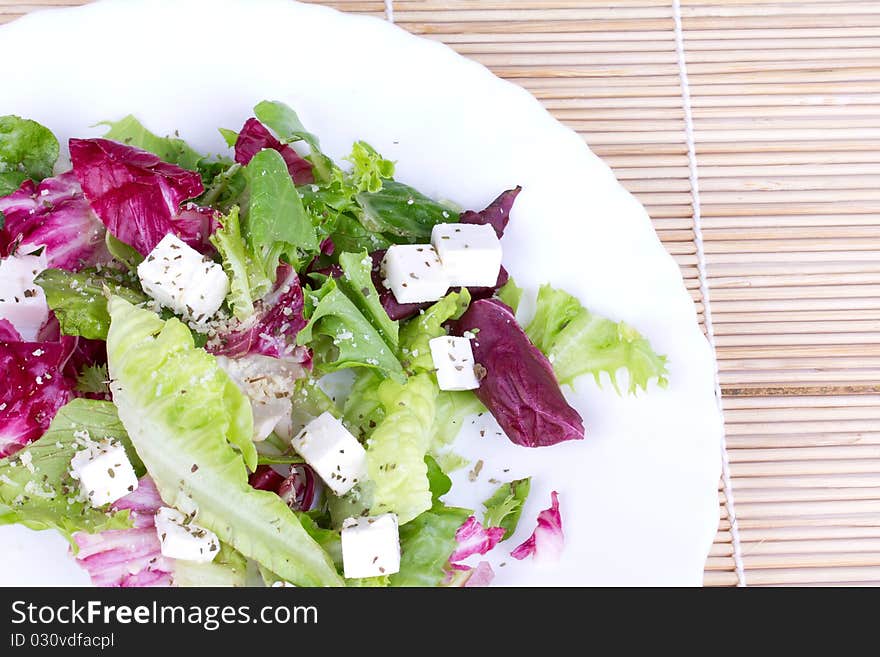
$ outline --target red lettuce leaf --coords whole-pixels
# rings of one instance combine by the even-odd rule
[[[147,475],[139,480],[138,488],[112,505],[114,510],[129,509],[133,527],[129,529],[109,530],[94,534],[79,532],[73,536],[79,549],[76,555],[77,562],[88,572],[93,584],[100,587],[127,587],[170,586],[172,582],[173,562],[162,556],[160,543],[155,530],[154,520],[156,511],[163,504],[154,483]]]
[[[0,370],[4,373],[5,381],[0,390],[0,457],[6,457],[41,436],[47,429],[58,410],[74,397],[75,379],[66,374],[68,363],[76,349],[78,339],[67,336],[59,342],[48,342],[0,341]]]
[[[311,509],[316,499],[316,476],[311,467],[305,464],[295,464],[290,467],[290,473],[286,478],[269,465],[260,465],[249,477],[249,484],[256,489],[273,492],[279,495],[293,511],[307,511]]]
[[[516,320],[512,310],[498,299],[483,299],[474,302],[460,319],[452,324],[453,333],[460,336],[469,331],[477,334],[472,343],[475,361],[481,368],[482,377],[479,388],[474,392],[496,419],[511,441],[522,446],[532,447],[553,445],[563,441],[584,439],[583,419],[565,400],[549,361],[531,342]]]
[[[311,467],[305,464],[296,464],[291,466],[289,475],[282,483],[277,491],[279,495],[293,511],[308,511],[313,507],[316,496],[316,476]]]
[[[530,537],[511,552],[511,556],[516,559],[522,560],[530,556],[550,560],[558,559],[564,547],[564,536],[557,492],[553,491],[551,495],[552,500],[551,507],[540,512],[537,518],[537,526],[533,533]]]
[[[288,171],[296,184],[309,184],[315,182],[311,163],[302,157],[290,146],[282,143],[256,118],[249,118],[240,131],[234,147],[235,153],[235,161],[244,166],[260,151],[267,148],[277,151],[282,157],[287,165]]]
[[[475,567],[471,570],[469,575],[463,585],[464,588],[475,587],[488,587],[494,578],[495,574],[490,564],[486,561],[482,561]]]
[[[0,318],[0,341],[7,342],[18,342],[22,341],[22,337],[11,323],[6,319]]]
[[[494,200],[491,204],[481,211],[465,211],[460,215],[459,222],[469,224],[488,224],[492,226],[500,239],[503,235],[504,231],[509,220],[509,215],[515,200],[522,188],[518,186],[510,190],[505,191]]]
[[[449,560],[452,567],[458,569],[468,569],[470,568],[457,563],[475,554],[484,555],[492,549],[502,540],[506,530],[501,527],[483,527],[475,516],[471,516],[456,530],[455,539],[458,544]]]
[[[84,267],[107,263],[111,260],[105,244],[105,228],[92,211],[79,183],[73,172],[68,172],[55,177],[45,179],[37,185],[27,179],[17,191],[0,199],[0,210],[6,218],[0,239],[0,247],[6,256],[13,246],[18,253],[27,254],[44,247],[48,267],[76,271]]]
[[[206,253],[212,248],[208,239],[217,222],[209,208],[198,210],[193,203],[182,211],[180,206],[183,201],[199,196],[204,191],[200,174],[165,162],[153,153],[105,139],[70,139],[69,143],[74,172],[94,212],[115,237],[146,256],[168,232],[172,232],[194,248]]]
[[[248,478],[249,485],[256,489],[272,492],[276,492],[285,479],[281,474],[276,471],[269,465],[260,465]]]
[[[0,458],[10,455],[42,435],[48,428],[58,410],[75,396],[102,397],[98,395],[77,393],[77,376],[84,366],[106,363],[106,350],[104,342],[76,337],[61,335],[54,314],[50,313],[49,319],[40,330],[35,341],[25,341],[8,320],[0,319],[0,370],[4,373],[6,384],[0,388]]]
[[[260,354],[299,363],[306,367],[310,366],[311,356],[307,349],[296,346],[296,336],[307,323],[303,317],[304,297],[297,273],[291,266],[284,264],[278,268],[275,286],[272,292],[255,304],[256,313],[246,324],[229,331],[220,333],[206,344],[206,348],[211,354],[237,358],[250,354]]]

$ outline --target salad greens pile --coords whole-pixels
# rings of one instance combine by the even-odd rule
[[[495,438],[531,448],[584,438],[583,421],[561,390],[588,373],[600,385],[604,374],[619,394],[619,370],[625,370],[628,394],[667,384],[666,361],[633,326],[595,315],[564,290],[541,286],[533,318],[521,327],[515,313],[524,293],[502,266],[494,286],[452,287],[431,301],[400,302],[385,276],[386,252],[402,245],[429,245],[435,225],[488,225],[502,238],[520,187],[505,191],[483,210],[461,211],[394,179],[394,163],[360,140],[341,165],[328,157],[291,108],[277,101],[262,101],[240,130],[221,129],[230,155],[204,156],[178,137],[159,137],[132,116],[108,123],[104,138],[69,139],[72,170],[58,172],[59,142],[48,128],[16,116],[0,116],[0,365],[9,381],[0,394],[0,522],[60,531],[97,586],[253,585],[246,572],[259,572],[265,585],[328,586],[485,586],[493,575],[487,562],[465,563],[469,557],[485,554],[514,534],[531,487],[530,477],[501,483],[480,510],[451,507],[442,500],[452,485],[447,473],[468,463],[451,450],[462,424],[475,413],[490,412],[504,431]],[[87,474],[70,463],[84,449],[95,459],[121,449],[138,480],[105,506],[91,504]],[[390,513],[398,530],[391,568],[375,572],[352,565],[358,531]],[[468,389],[440,389],[434,343],[450,335],[472,344],[475,384]],[[184,515],[183,529],[200,539],[214,538],[210,558],[173,551],[160,527],[163,506]],[[548,545],[561,550],[562,524],[556,492],[551,508],[541,512],[535,533],[512,554],[521,559]],[[308,444],[323,441],[340,454],[351,447],[363,459],[338,463]],[[324,383],[349,371],[347,394],[331,398]]]

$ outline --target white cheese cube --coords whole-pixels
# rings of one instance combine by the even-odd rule
[[[455,391],[475,389],[479,387],[479,381],[474,370],[475,362],[470,341],[467,337],[442,336],[430,340],[429,344],[439,386],[441,390]]]
[[[188,521],[188,517],[176,509],[161,506],[157,511],[155,517],[155,527],[160,543],[162,555],[169,558],[204,563],[212,561],[218,553],[220,545],[218,537],[213,532]]]
[[[383,263],[386,287],[391,289],[398,303],[416,303],[436,301],[444,296],[450,287],[450,283],[435,250],[431,245],[393,245],[388,248]]]
[[[329,488],[338,496],[344,495],[359,482],[367,478],[366,452],[362,446],[340,421],[328,412],[325,412],[308,423],[291,441],[293,447],[315,471]]]
[[[81,489],[92,506],[99,507],[116,501],[137,489],[138,480],[122,445],[108,441],[93,444],[75,454],[71,461],[71,475],[80,482]]]
[[[198,321],[205,321],[216,313],[229,291],[229,281],[221,265],[213,262],[172,234],[168,232],[137,268],[138,276],[145,292],[165,307],[184,317]]]
[[[400,569],[400,554],[398,520],[396,514],[389,513],[372,517],[347,518],[343,523],[341,534],[344,574],[345,578],[358,578],[375,577],[397,573]]]
[[[38,331],[48,318],[48,307],[43,289],[34,283],[34,279],[46,266],[45,256],[23,255],[25,256],[11,256],[0,260],[0,318],[8,320],[15,328],[25,341],[35,341]]]
[[[502,261],[502,247],[495,231],[490,225],[442,223],[434,226],[432,230],[431,242],[438,254],[451,286],[463,286],[490,287],[496,284]]]

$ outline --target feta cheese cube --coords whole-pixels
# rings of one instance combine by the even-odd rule
[[[367,476],[366,451],[353,435],[345,428],[341,421],[334,417],[329,412],[325,412],[308,423],[291,441],[293,447],[315,471],[329,488],[338,496],[344,495],[360,481],[364,480]]]
[[[429,344],[439,386],[441,390],[455,391],[475,389],[479,387],[479,381],[474,371],[475,363],[470,340],[466,337],[442,336],[430,340]]]
[[[391,289],[398,303],[416,303],[436,301],[445,295],[451,285],[434,248],[428,244],[414,245],[393,245],[388,248],[383,263],[386,287]]]
[[[344,574],[345,578],[354,578],[375,577],[397,573],[400,569],[400,554],[398,520],[396,514],[389,513],[372,517],[347,518],[343,523],[341,534]]]
[[[188,521],[188,517],[176,509],[161,506],[157,511],[155,517],[155,526],[161,549],[162,555],[169,558],[204,563],[213,561],[219,551],[219,539],[213,532]]]
[[[197,321],[205,321],[216,313],[229,291],[229,281],[221,265],[213,262],[172,234],[168,232],[137,268],[138,276],[145,292],[165,307],[184,317]]]
[[[8,320],[15,328],[25,341],[35,341],[38,331],[48,317],[48,307],[43,289],[34,283],[34,279],[46,266],[45,255],[36,256],[30,255],[17,256],[13,255],[0,260],[0,318]]]
[[[434,226],[432,230],[431,242],[438,254],[451,286],[463,286],[490,287],[495,285],[499,274],[502,258],[502,247],[495,231],[490,225],[442,223]]]
[[[71,460],[71,476],[79,480],[81,489],[92,506],[99,507],[116,501],[137,489],[138,480],[122,445],[108,440],[101,443],[93,443],[76,453]]]

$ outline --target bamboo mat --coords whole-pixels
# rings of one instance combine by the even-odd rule
[[[880,1],[652,0],[339,0],[322,4],[390,19],[411,32],[444,42],[534,93],[558,118],[579,132],[649,210],[661,239],[680,266],[703,323],[716,344],[725,418],[729,480],[718,485],[722,522],[704,572],[707,585],[880,584]],[[83,4],[52,0],[0,1],[0,23],[43,6]]]

